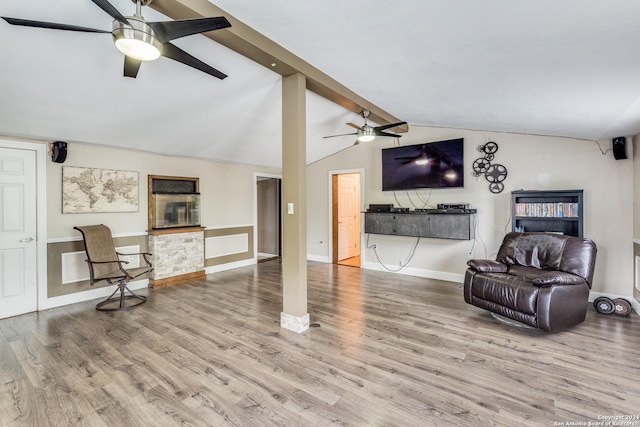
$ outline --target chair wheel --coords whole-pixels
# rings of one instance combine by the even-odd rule
[[[615,310],[615,306],[614,302],[610,298],[602,296],[595,299],[593,303],[595,310],[600,313],[605,314],[612,314]]]

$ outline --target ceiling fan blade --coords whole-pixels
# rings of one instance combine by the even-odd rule
[[[346,123],[347,125],[357,129],[359,129],[362,127],[360,126],[359,126],[353,123],[349,122],[350,123]]]
[[[217,78],[222,79],[226,78],[227,75],[201,61],[170,43],[167,42],[163,44],[163,51],[162,56],[169,58],[206,73]]]
[[[155,32],[159,39],[163,42],[170,41],[182,37],[230,27],[231,25],[225,17],[212,17],[208,18],[188,19],[183,20],[156,22],[148,22],[148,24]]]
[[[408,124],[406,123],[408,122],[397,122],[399,123],[394,123],[386,125],[374,127],[376,131],[381,131],[399,126]]]
[[[357,133],[348,133],[346,134],[340,134],[336,135],[326,136],[323,137],[324,139],[329,138],[344,136],[353,135],[357,135]]]
[[[5,21],[12,25],[24,26],[31,27],[52,29],[74,31],[82,32],[105,33],[110,33],[110,31],[72,25],[63,24],[48,22],[38,21],[16,18],[2,17]]]
[[[130,24],[126,18],[112,5],[106,0],[90,0],[95,4],[112,17],[122,23],[130,26]]]
[[[138,72],[142,61],[125,55],[124,68],[124,76],[127,77],[136,78]]]
[[[393,137],[399,138],[403,136],[401,135],[385,132],[375,132],[376,136]]]

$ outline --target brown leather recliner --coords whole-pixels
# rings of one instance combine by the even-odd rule
[[[514,233],[506,234],[495,260],[469,260],[464,282],[464,297],[466,302],[527,325],[551,332],[556,332],[577,325],[585,320],[589,294],[592,282],[597,249],[595,243],[589,239],[549,233]]]

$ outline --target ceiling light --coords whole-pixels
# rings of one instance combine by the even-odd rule
[[[357,138],[358,142],[369,142],[375,139],[375,134],[374,129],[370,126],[365,124],[362,128],[358,129],[357,134]]]
[[[117,49],[127,56],[142,61],[149,61],[157,59],[162,53],[162,42],[158,40],[153,31],[145,22],[140,20],[136,17],[126,17],[131,26],[122,23],[117,20],[113,21],[113,29],[112,33]]]

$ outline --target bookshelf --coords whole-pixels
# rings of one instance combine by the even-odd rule
[[[512,192],[512,231],[539,232],[552,232],[581,237],[583,236],[583,190],[553,190],[549,191],[537,190],[526,191],[521,190]]]

